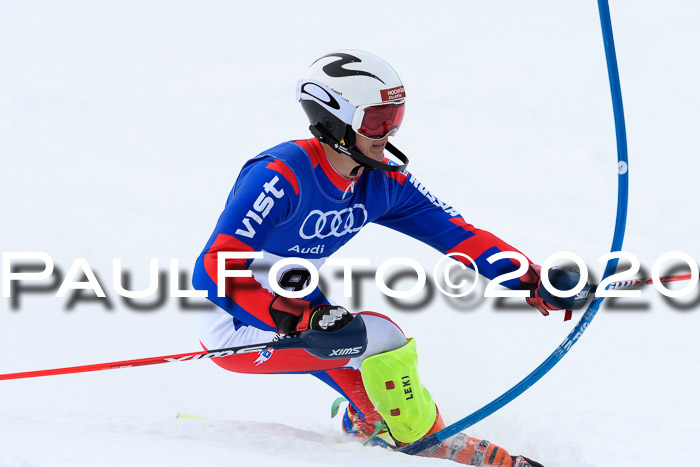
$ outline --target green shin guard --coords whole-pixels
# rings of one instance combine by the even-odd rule
[[[414,339],[410,338],[405,346],[398,349],[366,358],[361,365],[361,374],[365,388],[370,400],[386,423],[394,439],[402,443],[411,443],[421,438],[428,432],[435,422],[437,414],[436,406],[428,390],[421,385],[418,374],[416,345]]]

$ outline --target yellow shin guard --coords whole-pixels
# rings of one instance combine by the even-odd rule
[[[410,338],[405,346],[398,349],[366,358],[361,365],[361,374],[365,388],[370,400],[386,423],[394,439],[402,443],[411,443],[423,437],[431,428],[435,422],[437,414],[435,403],[427,389],[421,385],[418,374],[416,345],[414,339]]]

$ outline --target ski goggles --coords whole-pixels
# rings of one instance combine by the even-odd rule
[[[405,101],[402,99],[395,102],[390,102],[377,105],[363,105],[357,107],[353,116],[352,127],[355,132],[369,139],[380,140],[388,136],[393,136],[398,130],[403,120],[405,109]]]
[[[310,79],[303,79],[298,82],[296,92],[296,101],[311,100],[323,105],[329,111],[345,123],[350,125],[355,132],[369,139],[380,140],[387,136],[395,134],[402,122],[405,108],[405,98],[382,103],[362,105],[355,107],[346,100],[341,98],[336,99],[336,93],[332,91],[324,84],[318,81]]]

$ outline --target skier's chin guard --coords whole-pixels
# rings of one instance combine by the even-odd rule
[[[355,315],[352,320],[336,331],[307,330],[299,334],[303,344],[303,348],[312,355],[318,358],[325,359],[353,358],[361,356],[367,350],[367,333],[366,326],[361,315]]]

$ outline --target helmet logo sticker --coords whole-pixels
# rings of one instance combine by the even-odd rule
[[[336,78],[354,76],[367,76],[376,79],[384,84],[387,84],[374,74],[360,70],[352,70],[344,68],[344,65],[352,63],[359,63],[363,61],[355,56],[344,53],[331,53],[320,58],[333,57],[339,57],[339,59],[324,66],[323,71],[329,76]]]
[[[317,84],[310,82],[305,82],[301,87],[300,93],[309,95],[310,96],[332,108],[337,110],[340,109],[340,105],[336,99],[326,90]],[[328,99],[328,100],[323,99],[322,97],[318,95],[313,93],[316,89],[322,91]],[[310,86],[313,87],[310,93],[306,88]]]
[[[402,99],[406,97],[404,86],[399,86],[394,88],[388,89],[384,89],[380,90],[382,102],[390,101],[391,100]]]

